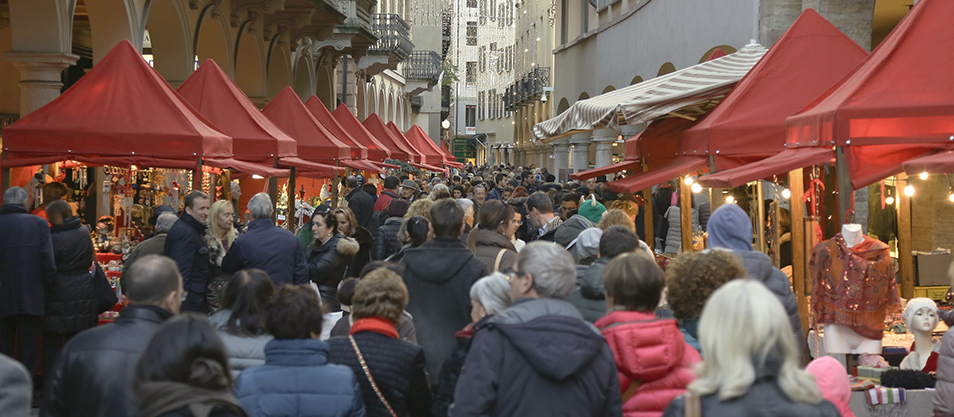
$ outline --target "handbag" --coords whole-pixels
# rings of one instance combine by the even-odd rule
[[[100,266],[98,262],[94,261],[91,276],[96,303],[96,313],[100,314],[113,308],[118,301],[117,295],[105,273]]]
[[[500,249],[500,250],[497,255],[496,258],[494,266],[494,270],[491,272],[496,272],[500,271],[500,264],[502,260],[503,255],[507,252],[505,248],[504,249]]]
[[[398,417],[377,386],[363,357],[359,349],[353,336],[349,336],[350,342],[355,352],[360,364],[374,391],[379,399],[389,412],[392,417]]]

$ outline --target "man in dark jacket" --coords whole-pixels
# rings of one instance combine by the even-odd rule
[[[208,313],[209,307],[205,294],[210,268],[209,250],[205,238],[207,227],[206,223],[209,215],[210,200],[207,194],[194,190],[185,197],[185,211],[169,231],[164,244],[164,254],[175,261],[182,277],[185,290],[188,295],[182,306],[183,311],[191,312]]]
[[[44,282],[53,278],[56,271],[50,228],[44,219],[29,214],[27,209],[28,193],[20,187],[12,187],[3,194],[3,205],[0,209],[0,272],[0,353],[13,357],[25,365],[32,376],[34,374],[44,311]],[[15,350],[19,352],[19,356],[12,355]]]
[[[500,200],[504,201],[503,194],[503,189],[507,187],[507,175],[502,173],[495,176],[495,183],[496,187],[487,194],[486,200]]]
[[[471,322],[470,286],[487,273],[485,265],[468,250],[460,240],[463,229],[463,211],[454,199],[441,199],[430,208],[431,228],[435,239],[416,248],[405,250],[402,262],[405,268],[404,279],[411,300],[406,309],[413,317],[419,341],[427,359],[426,367],[432,384],[438,382],[440,367],[453,351],[456,345],[455,333]]]
[[[223,260],[222,267],[225,274],[232,274],[244,269],[260,269],[268,273],[275,285],[290,284],[304,284],[308,282],[309,272],[305,257],[294,234],[284,228],[276,227],[271,217],[274,210],[268,193],[259,193],[252,197],[248,204],[248,210],[253,220],[249,223],[247,232],[235,240]]]
[[[123,288],[130,302],[113,323],[83,331],[68,342],[61,352],[52,372],[47,377],[44,399],[40,415],[44,417],[130,417],[140,415],[139,403],[132,391],[133,374],[136,364],[149,341],[162,322],[178,313],[184,292],[177,265],[172,260],[158,255],[150,255],[140,259],[131,269],[123,281]]]
[[[384,260],[395,253],[399,251],[402,245],[397,236],[404,216],[409,208],[409,205],[406,200],[394,199],[391,202],[387,211],[390,217],[377,230],[375,237],[372,255],[373,260]]]
[[[142,257],[149,255],[163,255],[166,238],[173,225],[177,222],[178,218],[174,212],[166,212],[159,215],[156,220],[153,236],[138,244],[127,257],[124,262],[124,274],[135,261]]]
[[[368,228],[372,218],[375,203],[369,194],[360,189],[363,181],[356,176],[348,176],[344,182],[342,189],[342,193],[346,195],[346,199],[349,207],[355,215],[358,225]]]
[[[752,243],[752,225],[750,219],[741,208],[734,204],[725,204],[713,212],[708,223],[708,247],[713,248],[721,248],[730,250],[742,259],[748,278],[757,280],[765,284],[768,289],[779,298],[787,313],[797,342],[802,348],[805,343],[805,337],[802,330],[798,306],[787,276],[778,268],[774,267],[769,257],[765,254],[753,250]]]
[[[571,258],[562,247],[550,242],[532,242],[519,253],[515,274],[510,278],[512,307],[491,319],[482,330],[476,333],[456,387],[455,402],[450,411],[449,416],[620,416],[622,412],[621,397],[614,357],[605,340],[593,326],[586,323],[575,308],[563,300],[575,286],[575,271]]]
[[[611,227],[604,231],[599,241],[599,260],[588,267],[584,274],[579,287],[572,291],[566,300],[575,306],[587,321],[593,323],[607,314],[607,308],[602,277],[605,268],[611,260],[622,254],[633,252],[640,248],[640,242],[635,233],[625,226],[619,225]]]

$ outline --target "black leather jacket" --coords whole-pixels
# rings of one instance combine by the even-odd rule
[[[114,323],[90,329],[79,334],[69,341],[62,350],[51,373],[47,377],[46,390],[40,416],[45,417],[134,417],[139,415],[139,403],[132,391],[133,372],[139,359],[151,338],[163,321],[173,314],[158,307],[130,305],[124,309]]]
[[[400,251],[401,245],[397,237],[403,218],[399,217],[391,217],[385,221],[383,225],[378,228],[375,238],[372,256],[373,260],[385,260],[390,256]]]

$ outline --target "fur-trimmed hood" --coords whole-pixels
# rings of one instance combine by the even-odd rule
[[[354,239],[346,236],[340,233],[338,233],[330,239],[326,243],[322,244],[317,240],[312,241],[312,250],[321,249],[328,245],[335,245],[336,252],[344,256],[354,256],[359,252],[360,246],[358,242]]]

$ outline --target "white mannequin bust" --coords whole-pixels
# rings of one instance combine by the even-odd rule
[[[825,349],[827,353],[844,354],[859,354],[861,353],[882,354],[882,345],[881,340],[869,339],[858,334],[849,327],[845,325],[826,323],[824,329],[824,337]],[[850,248],[864,241],[865,236],[863,235],[861,225],[852,223],[847,223],[842,226],[842,234],[847,246]]]
[[[936,304],[932,300],[925,298],[916,298],[909,301],[902,316],[910,332],[915,336],[914,349],[905,357],[900,366],[904,370],[922,370],[925,366],[936,345],[932,337],[932,333],[939,323]]]

